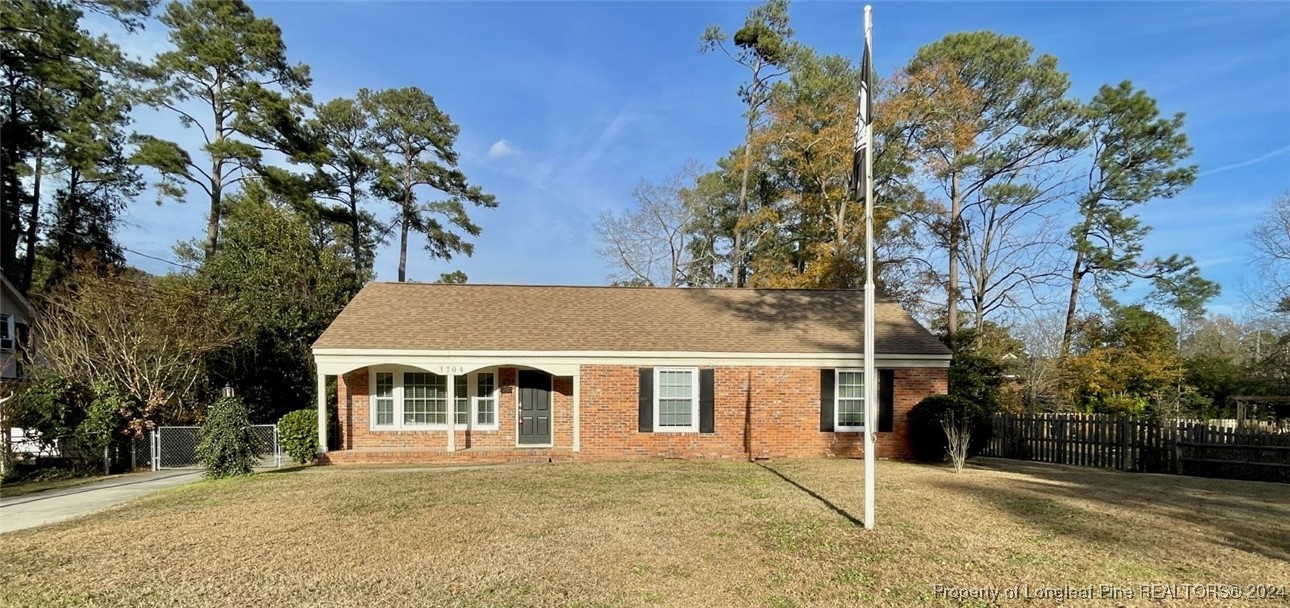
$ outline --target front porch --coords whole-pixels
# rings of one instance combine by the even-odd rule
[[[327,371],[336,371],[336,403],[319,398],[320,424],[320,445],[332,447],[319,454],[321,462],[332,463],[545,462],[567,460],[579,453],[578,366],[564,366],[547,370],[532,365],[401,357],[369,359],[356,368],[357,361],[328,365],[319,360],[319,393],[324,396]]]
[[[570,462],[578,459],[579,454],[567,448],[516,448],[472,447],[449,452],[439,449],[405,448],[364,448],[330,451],[321,455],[320,462],[324,464],[486,464]]]

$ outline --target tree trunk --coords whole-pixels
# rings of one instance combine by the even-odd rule
[[[763,66],[759,60],[754,64],[750,88],[750,99],[745,140],[743,164],[739,197],[737,203],[736,223],[733,232],[732,255],[732,279],[736,288],[745,287],[747,271],[745,265],[746,247],[743,237],[743,230],[740,224],[748,211],[748,184],[751,172],[752,154],[752,144],[759,101],[756,96],[760,83],[760,71]]]
[[[975,329],[983,327],[984,322],[986,295],[990,275],[989,258],[993,244],[993,235],[994,227],[990,225],[990,220],[987,225],[982,238],[979,257],[977,261],[978,266],[971,276],[971,281],[974,288],[972,298],[974,316],[973,320]],[[994,213],[989,216],[994,219]]]
[[[410,188],[405,190],[401,220],[400,223],[400,248],[398,272],[398,282],[402,283],[406,281],[406,265],[408,236],[410,227],[409,220],[411,192]]]
[[[950,184],[951,214],[949,230],[949,242],[947,292],[947,333],[952,339],[957,331],[958,317],[957,311],[958,295],[958,265],[957,260],[959,241],[959,225],[961,210],[961,202],[958,190],[958,173],[952,171]]]
[[[221,201],[222,195],[218,177],[212,179],[212,185],[210,201],[210,208],[207,229],[206,240],[204,250],[205,260],[209,260],[215,255],[217,248],[219,225],[221,215],[222,207]],[[218,171],[215,176],[219,176]]]
[[[1059,356],[1063,358],[1069,354],[1074,330],[1079,286],[1082,281],[1083,273],[1081,269],[1083,258],[1083,252],[1077,250],[1071,277],[1071,290],[1069,296]]]
[[[350,185],[349,205],[351,212],[351,218],[352,244],[354,266],[357,277],[363,277],[364,262],[362,258],[361,247],[360,243],[361,237],[361,225],[357,198],[354,194],[356,186],[351,180]]]
[[[732,279],[736,288],[744,287],[746,280],[746,269],[744,263],[745,256],[742,229],[740,224],[747,212],[747,194],[751,163],[751,140],[753,133],[754,122],[750,115],[746,134],[740,192],[737,204],[735,225],[733,231],[732,256]]]
[[[20,237],[21,197],[22,192],[21,181],[15,173],[18,163],[18,146],[15,142],[16,137],[0,138],[0,189],[0,229],[0,270],[16,281],[21,271],[17,264],[18,241]],[[16,130],[19,123],[18,119],[19,113],[15,92],[17,87],[10,82],[6,88],[9,103],[5,126]]]
[[[204,248],[204,255],[206,260],[212,259],[217,250],[219,226],[222,209],[222,182],[224,162],[224,157],[212,155],[212,163],[210,197],[210,209],[207,228],[207,236]],[[223,72],[217,69],[215,86],[211,99],[211,105],[214,116],[214,130],[215,142],[217,146],[225,140],[223,87],[224,79]]]
[[[43,165],[43,144],[37,147],[34,163],[33,186],[31,205],[27,220],[26,241],[26,258],[23,263],[22,272],[20,279],[19,289],[26,294],[30,289],[33,279],[39,223],[39,215],[42,179]]]

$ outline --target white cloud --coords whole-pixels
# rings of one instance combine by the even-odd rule
[[[519,150],[504,139],[500,139],[489,147],[488,154],[488,158],[493,159],[498,159],[510,156],[514,156],[519,154]]]

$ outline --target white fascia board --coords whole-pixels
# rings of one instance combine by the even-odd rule
[[[456,351],[381,349],[314,349],[314,354],[320,373],[339,374],[370,365],[406,365],[440,373],[462,373],[483,367],[502,365],[532,366],[557,375],[575,375],[580,365],[621,365],[644,366],[663,365],[686,366],[768,366],[821,368],[856,366],[863,364],[864,356],[856,353],[767,353],[624,351]],[[874,362],[881,368],[947,368],[950,362],[949,355],[919,355],[879,354]]]

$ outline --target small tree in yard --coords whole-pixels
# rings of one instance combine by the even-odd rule
[[[916,457],[920,460],[942,462],[947,455],[954,456],[955,452],[962,453],[964,459],[977,455],[984,449],[992,434],[992,422],[988,411],[973,401],[952,395],[939,394],[926,397],[908,413],[911,441]],[[944,426],[947,421],[958,429],[953,438]],[[956,446],[953,442],[961,439],[962,445]]]
[[[250,474],[259,454],[261,447],[250,422],[248,409],[241,399],[234,397],[223,397],[210,406],[208,417],[201,429],[197,453],[198,459],[206,469],[206,476],[210,478],[223,478]]]
[[[972,436],[972,429],[967,419],[960,417],[957,421],[952,410],[942,419],[941,425],[947,441],[946,450],[954,467],[956,473],[962,471],[968,456],[968,449]]]
[[[286,453],[298,464],[307,464],[313,461],[318,451],[318,437],[317,414],[315,410],[302,409],[290,412],[282,417],[278,424],[279,430],[279,439]]]

